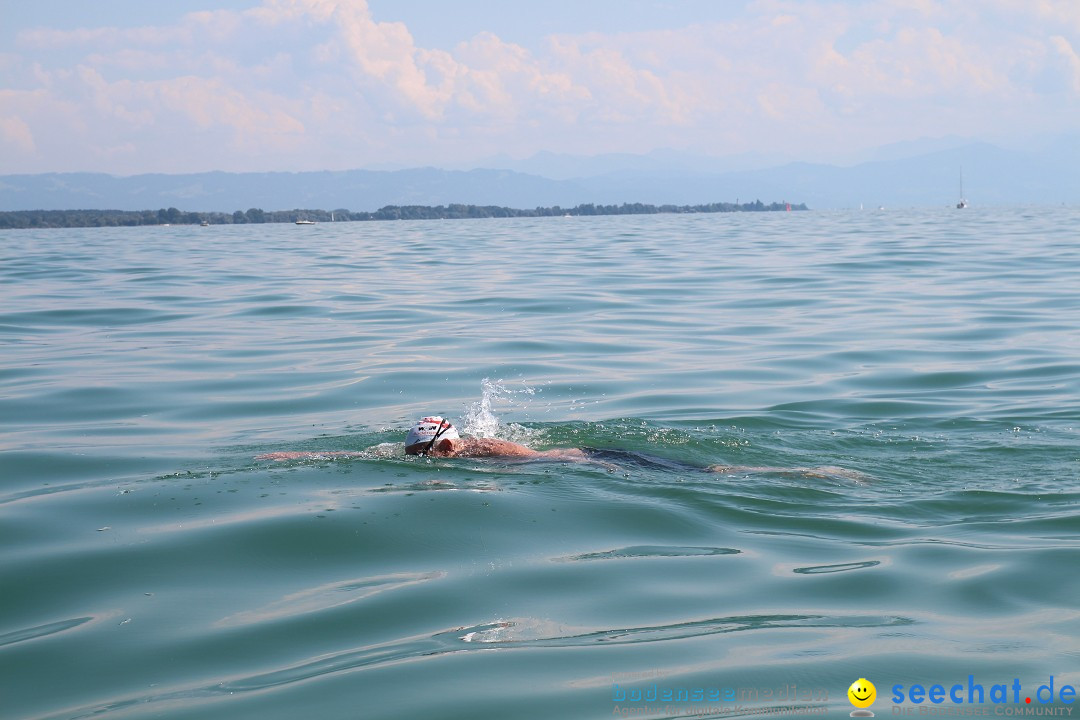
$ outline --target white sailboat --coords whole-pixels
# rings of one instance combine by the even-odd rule
[[[960,172],[960,198],[956,206],[957,209],[964,209],[968,207],[968,203],[964,197],[963,187],[963,183],[962,166]]]

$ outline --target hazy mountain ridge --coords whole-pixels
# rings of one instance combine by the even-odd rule
[[[215,172],[179,175],[150,174],[120,177],[103,174],[75,173],[0,176],[0,210],[67,209],[99,209],[138,210],[173,206],[187,210],[227,212],[254,207],[271,210],[301,207],[373,210],[388,205],[435,205],[452,203],[530,207],[541,205],[576,204],[572,185],[539,177],[497,170],[452,171],[424,168],[395,171],[354,170],[288,173],[233,173]]]
[[[883,158],[848,166],[804,163],[721,171],[717,169],[765,162],[761,156],[715,160],[667,150],[641,155],[564,156],[541,153],[517,166],[535,168],[536,174],[509,169],[450,170],[427,168],[387,171],[369,170],[251,173],[146,174],[123,177],[91,173],[63,173],[0,176],[0,210],[77,209],[137,210],[176,207],[184,210],[229,212],[249,208],[276,210],[299,207],[372,211],[387,205],[444,205],[454,203],[525,208],[601,203],[689,204],[762,200],[805,203],[812,208],[950,205],[959,198],[961,166],[964,174],[964,193],[973,204],[1080,204],[1080,138],[1062,139],[1054,148],[1038,151],[1010,151],[980,142],[955,147],[955,137],[879,149]],[[933,152],[912,155],[919,147],[943,147]]]

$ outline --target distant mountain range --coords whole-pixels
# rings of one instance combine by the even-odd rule
[[[867,206],[943,206],[955,203],[960,193],[960,175],[963,168],[964,192],[972,206],[1010,204],[1080,204],[1080,135],[1039,151],[1017,151],[950,138],[880,148],[861,162],[846,166],[804,163],[768,164],[776,159],[751,155],[720,159],[669,150],[642,155],[571,156],[542,153],[525,160],[493,158],[488,162],[500,168],[467,170],[420,169],[250,173],[148,174],[123,177],[90,173],[60,173],[0,176],[0,210],[99,209],[138,210],[174,207],[187,211],[281,210],[295,208],[345,209],[370,212],[387,205],[441,205],[454,203],[522,208],[624,203],[681,204],[750,201],[805,203],[813,209]]]

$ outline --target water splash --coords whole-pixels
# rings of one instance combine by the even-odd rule
[[[481,381],[482,394],[480,399],[469,407],[464,416],[463,434],[481,438],[499,438],[525,442],[535,434],[533,431],[515,423],[503,424],[493,408],[499,406],[501,412],[527,408],[526,398],[537,394],[535,389],[525,385],[520,389],[510,389],[502,381],[485,378]]]
[[[484,378],[481,383],[482,395],[480,400],[472,404],[466,412],[463,430],[467,434],[479,437],[495,437],[500,424],[499,418],[495,414],[492,408],[493,401],[507,392],[500,382]]]
[[[363,452],[374,459],[394,459],[402,457],[403,453],[403,445],[399,442],[383,442],[368,448]]]

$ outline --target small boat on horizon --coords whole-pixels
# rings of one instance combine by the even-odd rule
[[[963,186],[963,181],[962,166],[960,172],[960,198],[956,205],[956,209],[964,209],[968,207],[968,203],[964,197]]]
[[[309,219],[300,219],[298,218],[295,222],[296,225],[313,225],[317,222]]]

